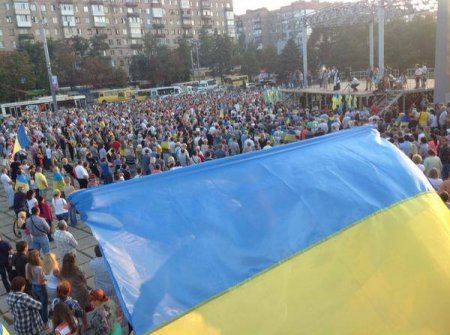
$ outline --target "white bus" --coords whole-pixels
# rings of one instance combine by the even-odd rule
[[[45,96],[33,100],[16,102],[12,103],[8,103],[0,104],[0,108],[1,116],[4,117],[8,115],[15,117],[21,117],[23,112],[27,111],[38,112],[43,112],[48,111],[53,109],[52,100],[52,96]],[[82,108],[86,106],[86,97],[83,95],[74,96],[62,95],[57,95],[56,98],[57,98],[58,108]]]
[[[178,95],[183,93],[187,93],[186,90],[179,86],[170,86],[168,87],[164,87],[154,88],[150,89],[150,92],[149,97],[152,98],[159,97],[163,97],[171,95]]]

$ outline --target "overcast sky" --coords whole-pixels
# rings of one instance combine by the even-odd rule
[[[234,6],[234,10],[235,14],[239,15],[244,14],[247,9],[255,9],[265,7],[270,10],[273,10],[289,4],[296,1],[294,0],[234,0],[233,2]],[[352,2],[357,0],[345,0],[342,2]],[[327,0],[330,2],[335,2],[338,0]]]
[[[268,8],[270,10],[277,9],[285,5],[287,5],[293,2],[295,0],[239,0],[235,0],[233,1],[234,5],[234,11],[236,15],[244,14],[247,9],[255,9],[259,8],[264,7]]]

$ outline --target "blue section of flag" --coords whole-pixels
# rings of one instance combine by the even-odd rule
[[[17,138],[21,148],[24,149],[28,149],[30,145],[30,141],[26,134],[26,131],[24,126],[22,125],[20,125],[18,129]]]
[[[257,152],[222,159],[129,181],[73,193],[70,198],[99,241],[125,313],[139,335],[143,334],[297,253],[334,234],[363,218],[395,203],[432,189],[426,178],[407,157],[370,127],[363,127]]]

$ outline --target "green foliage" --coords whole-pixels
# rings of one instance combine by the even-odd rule
[[[140,53],[132,57],[130,68],[130,77],[134,80],[148,80],[154,85],[167,85],[175,82],[190,81],[191,69],[190,46],[188,41],[184,39],[180,39],[178,43],[180,45],[175,49],[169,49],[167,46],[159,44],[158,39],[154,38],[151,34],[147,34],[144,38],[144,46]]]
[[[281,78],[285,79],[291,73],[299,69],[300,69],[301,60],[299,48],[295,43],[295,42],[291,37],[287,42],[279,58],[278,73]]]
[[[242,56],[241,67],[242,65],[241,72],[244,74],[248,75],[250,79],[255,75],[258,74],[260,68],[260,64],[259,60],[260,58],[258,55],[259,53],[254,43],[249,43],[243,52]]]
[[[11,55],[1,55],[0,60],[0,99],[3,101],[12,101],[26,98],[26,91],[35,87],[36,81],[33,69],[33,66],[27,53],[23,51],[18,51]]]
[[[433,15],[416,16],[410,20],[400,18],[389,21],[385,26],[385,65],[395,69],[405,70],[403,69],[414,67],[415,63],[426,63],[432,67],[435,61],[436,19]],[[331,28],[318,28],[314,29],[308,41],[308,59],[310,68],[317,69],[323,64],[327,66],[336,66],[341,69],[351,67],[355,70],[362,70],[368,67],[369,59],[369,29],[368,24],[359,26],[347,26]],[[374,58],[376,64],[378,51],[377,42],[377,26],[375,23],[374,36]]]
[[[126,85],[127,75],[121,68],[113,68],[109,58],[102,56],[109,47],[105,40],[106,35],[94,36],[89,40],[79,37],[56,41],[49,39],[48,46],[53,74],[58,76],[59,86],[93,85],[95,87]],[[25,98],[26,90],[43,89],[49,91],[48,76],[42,42],[33,43],[25,42],[20,44],[17,51],[5,55],[0,58],[0,101],[14,101]]]
[[[261,67],[265,69],[268,73],[273,73],[277,72],[278,68],[278,55],[276,47],[274,45],[270,45],[268,46],[262,50],[261,55]]]

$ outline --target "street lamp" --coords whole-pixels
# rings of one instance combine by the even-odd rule
[[[44,26],[44,20],[41,9],[40,4],[38,0],[36,0],[35,3],[37,7],[39,16],[39,27],[44,49],[45,59],[51,93],[54,112],[56,115],[58,112],[58,107],[57,103],[55,85],[56,87],[56,77],[54,77],[52,73],[49,52],[47,43],[46,32]]]

